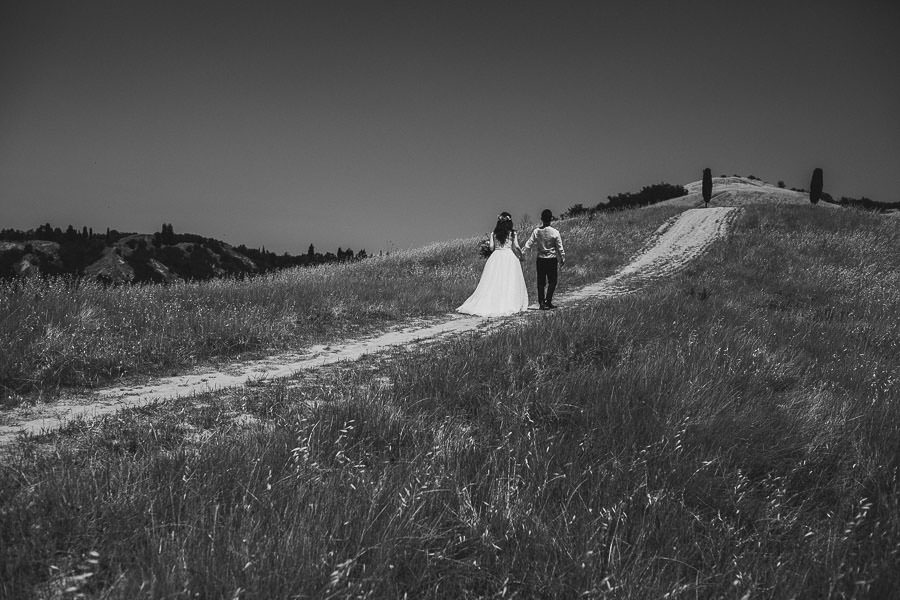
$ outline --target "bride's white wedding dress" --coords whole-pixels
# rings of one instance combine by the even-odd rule
[[[526,310],[528,306],[528,293],[520,262],[513,248],[518,246],[515,233],[502,244],[496,243],[492,234],[491,241],[494,245],[494,249],[486,262],[476,289],[472,294],[456,311],[462,313],[481,316],[498,316],[509,315]]]

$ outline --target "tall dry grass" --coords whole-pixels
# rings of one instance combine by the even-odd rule
[[[532,318],[483,337],[469,335],[426,352],[326,377],[313,387],[246,388],[232,398],[209,396],[172,402],[164,412],[146,408],[93,424],[77,423],[50,441],[51,453],[24,441],[0,471],[0,591],[8,597],[69,589],[97,598],[489,597],[732,598],[887,598],[900,588],[900,483],[900,325],[900,235],[894,223],[863,214],[802,208],[746,209],[733,235],[676,278],[633,296]],[[235,421],[233,411],[244,411],[254,418]]]
[[[288,349],[365,333],[405,319],[445,314],[461,304],[476,285],[483,261],[478,255],[477,238],[435,244],[354,263],[294,269],[243,280],[230,279],[167,285],[106,287],[90,282],[61,278],[37,279],[0,283],[0,388],[7,406],[21,402],[20,394],[49,393],[61,386],[93,386],[124,376],[163,373],[208,361],[252,353]],[[627,259],[656,227],[683,208],[662,207],[640,214],[619,213],[600,216],[590,221],[567,221],[560,224],[571,257],[569,269],[562,275],[562,290],[606,276]],[[530,262],[525,264],[526,276],[533,287]]]

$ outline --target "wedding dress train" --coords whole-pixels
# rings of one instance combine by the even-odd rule
[[[502,244],[498,244],[487,260],[474,293],[456,310],[461,313],[482,316],[502,316],[512,314],[526,310],[528,306],[528,294],[521,264],[513,250],[513,245],[517,243],[514,235]]]

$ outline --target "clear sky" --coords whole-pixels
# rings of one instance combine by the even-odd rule
[[[578,202],[587,205],[657,182],[686,183],[700,178],[703,167],[807,187],[813,167],[824,168],[826,192],[900,202],[900,3],[890,0],[614,2],[413,0],[409,2],[168,0],[4,0],[0,5],[0,227],[33,228],[44,222],[152,233],[165,221],[179,230],[296,254],[313,242],[320,250],[403,247],[488,232],[500,210],[536,217],[544,206],[559,212]]]

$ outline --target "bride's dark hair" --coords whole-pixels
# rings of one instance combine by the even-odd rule
[[[509,213],[504,211],[498,216],[498,220],[493,233],[498,242],[502,245],[509,238],[510,233],[514,231],[512,219],[512,215]]]

